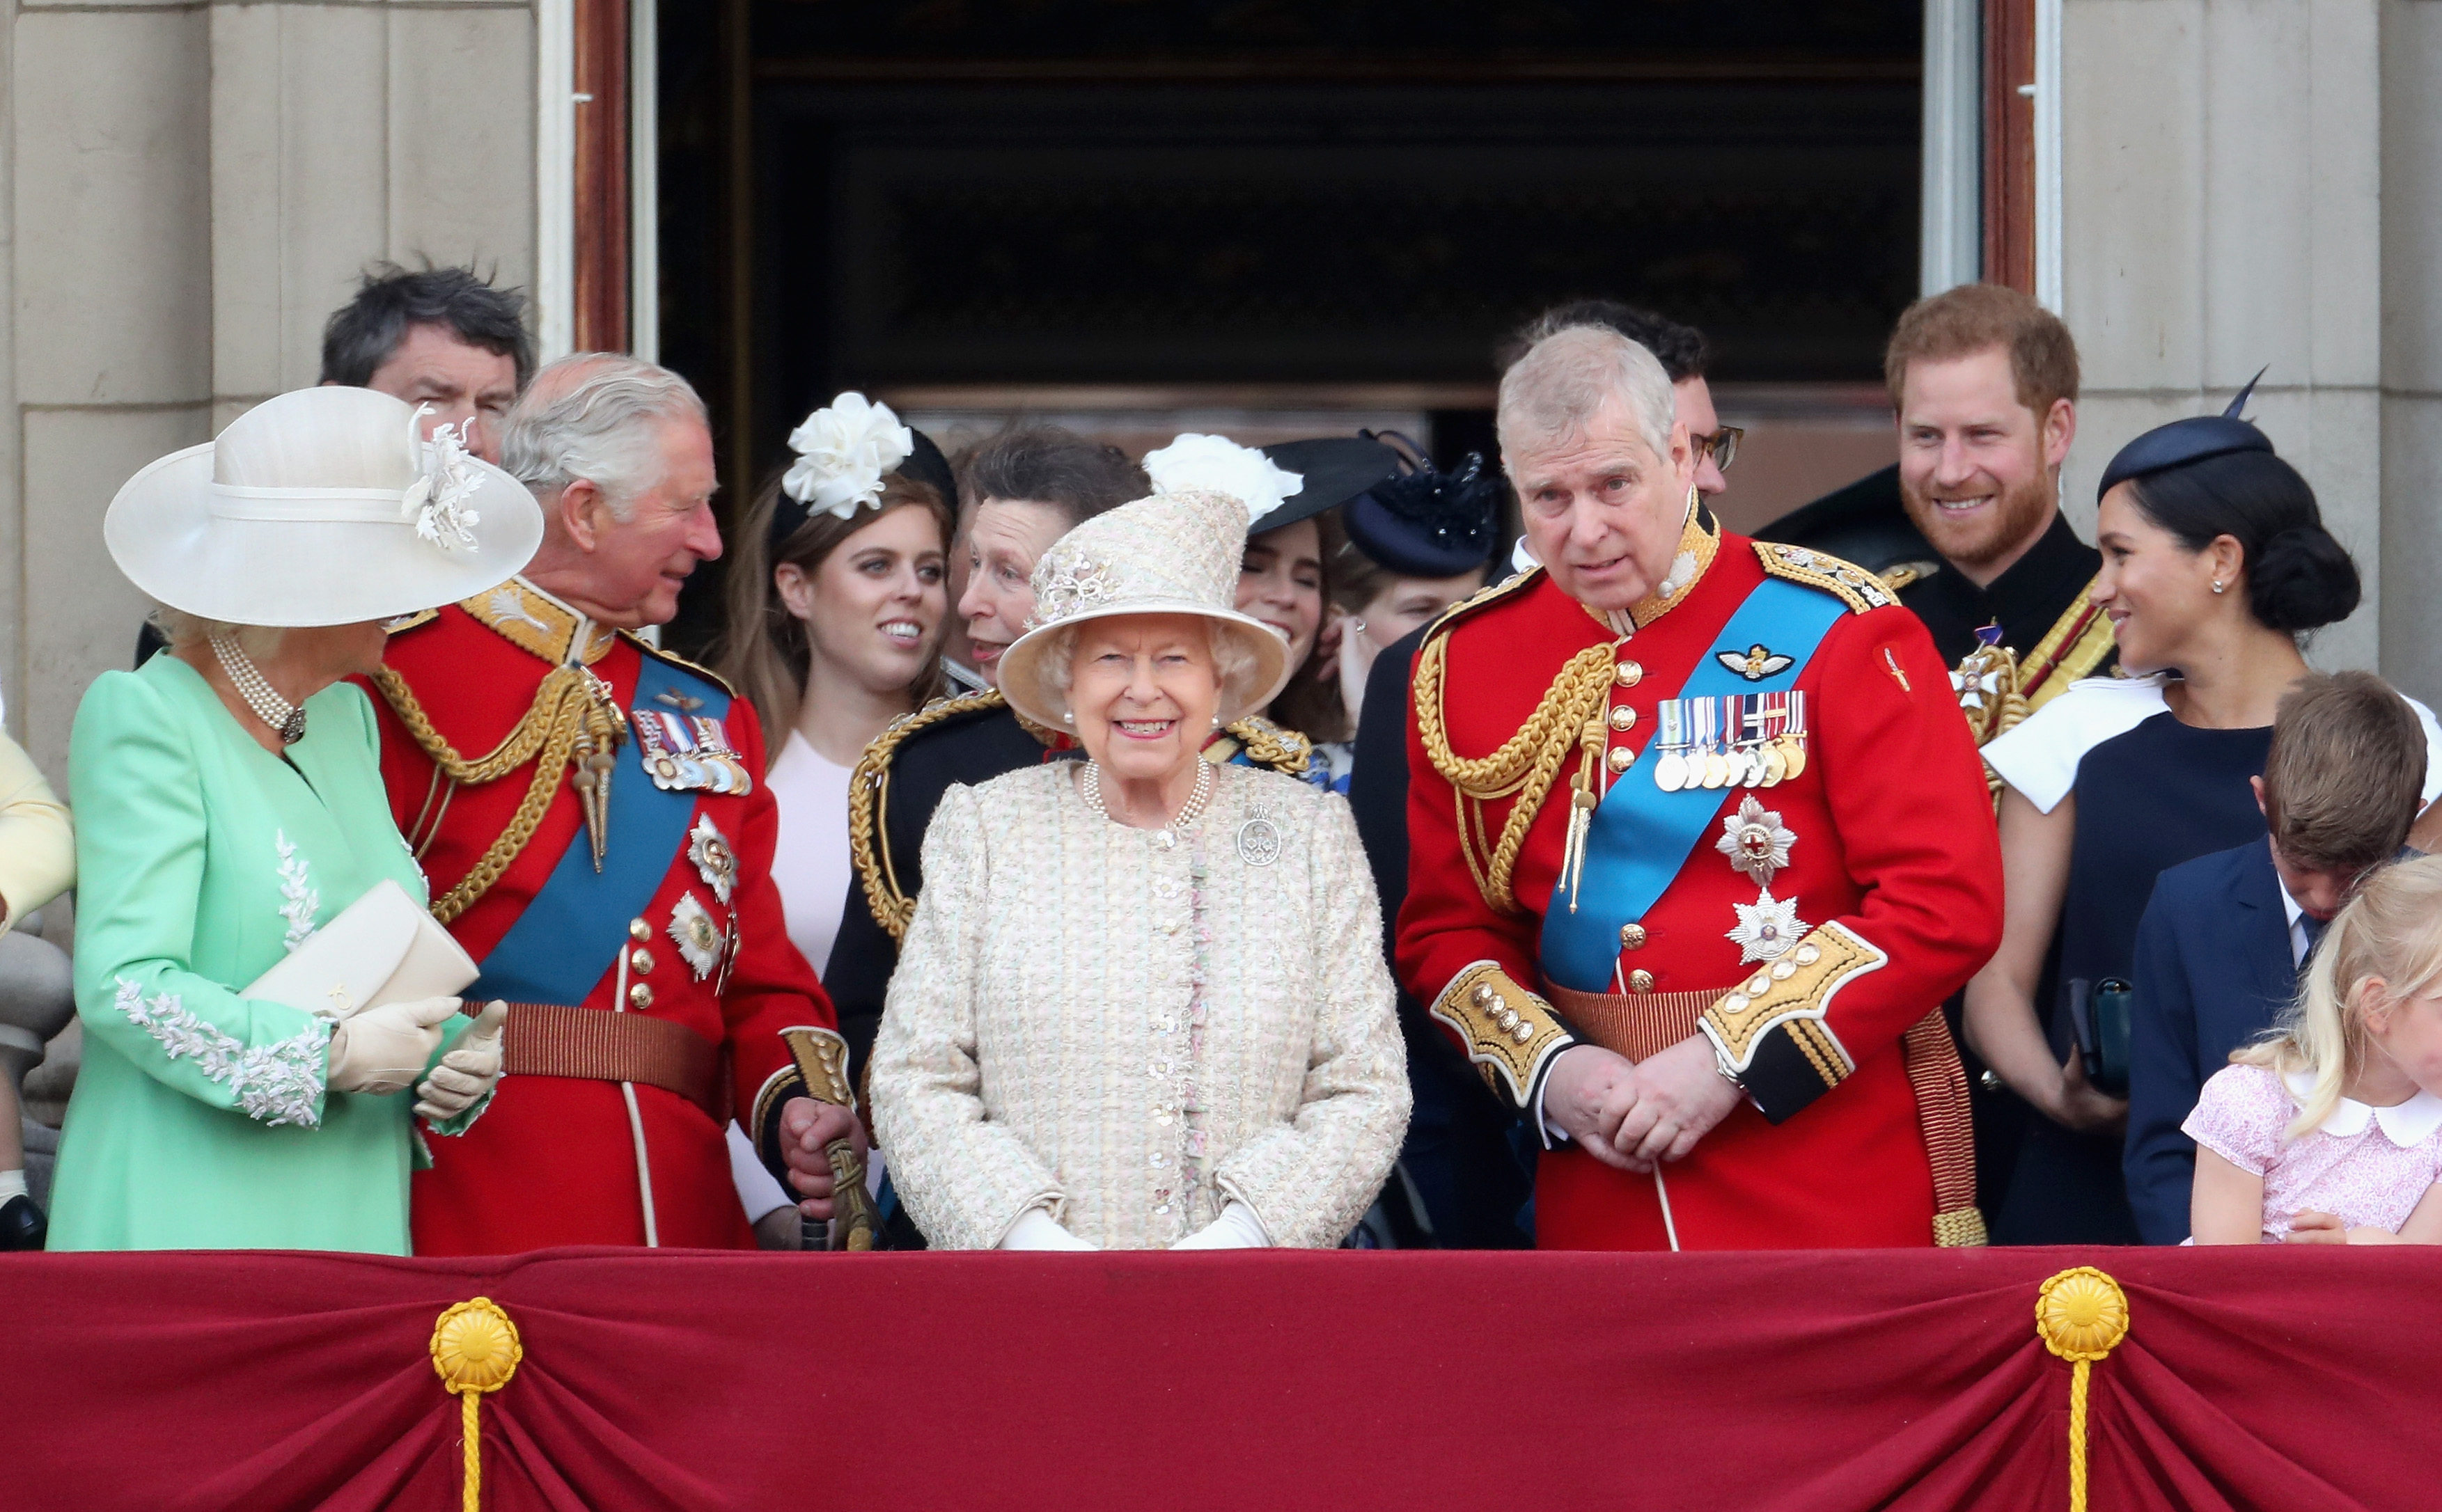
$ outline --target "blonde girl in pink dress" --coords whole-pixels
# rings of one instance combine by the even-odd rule
[[[2311,958],[2299,998],[2270,1035],[2232,1055],[2232,1065],[2212,1077],[2182,1130],[2197,1142],[2191,1230],[2194,1244],[2310,1243],[2343,1244],[2442,1243],[2442,856],[2392,864],[2372,876],[2332,923]]]

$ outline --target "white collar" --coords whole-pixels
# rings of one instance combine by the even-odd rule
[[[2279,893],[2287,923],[2293,927],[2297,926],[2304,916],[2303,908],[2290,893],[2275,866],[2276,887]]]
[[[2378,1123],[2391,1142],[2403,1150],[2418,1145],[2442,1127],[2442,1099],[2421,1089],[2409,1100],[2394,1106],[2375,1107],[2344,1096],[2319,1126],[2319,1132],[2340,1139],[2351,1139],[2362,1132],[2370,1120]],[[2312,1074],[2295,1071],[2282,1077],[2293,1100],[2302,1109],[2315,1084]]]

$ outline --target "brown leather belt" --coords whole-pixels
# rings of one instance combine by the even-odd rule
[[[657,1086],[689,1100],[719,1123],[727,1121],[720,1047],[681,1024],[639,1014],[578,1007],[511,1001],[504,1032],[503,1072],[511,1076],[546,1076],[637,1084]]]
[[[1643,1061],[1696,1034],[1701,1014],[1734,987],[1706,991],[1636,994],[1596,994],[1569,990],[1547,982],[1543,988],[1547,998],[1588,1040],[1632,1061]]]

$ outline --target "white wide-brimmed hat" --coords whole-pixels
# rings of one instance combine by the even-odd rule
[[[104,519],[105,542],[115,562],[137,589],[165,605],[207,619],[268,627],[313,627],[383,619],[458,601],[509,579],[526,565],[541,540],[543,517],[532,494],[514,476],[465,452],[460,428],[441,428],[428,441],[420,435],[419,410],[374,390],[325,385],[275,396],[237,418],[211,443],[172,453],[144,467],[118,491]]]
[[[1223,689],[1217,714],[1224,724],[1269,704],[1292,675],[1286,642],[1278,631],[1234,608],[1250,515],[1261,515],[1299,490],[1300,477],[1281,470],[1262,454],[1218,438],[1190,435],[1144,459],[1157,492],[1087,520],[1059,538],[1039,562],[1031,578],[1037,600],[1026,631],[1001,655],[1000,688],[1013,709],[1037,723],[1057,727],[1068,703],[1049,661],[1063,631],[1091,620],[1140,614],[1188,614],[1209,619],[1253,657],[1254,673]]]

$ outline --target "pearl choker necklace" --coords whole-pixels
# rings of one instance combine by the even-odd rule
[[[1178,832],[1194,824],[1209,804],[1214,786],[1213,765],[1198,756],[1195,785],[1190,798],[1169,824],[1156,832],[1154,841],[1160,848],[1169,849],[1176,844]],[[1106,819],[1110,817],[1102,794],[1099,764],[1088,758],[1081,777],[1081,795],[1090,809]]]
[[[209,643],[234,687],[258,719],[278,734],[283,747],[302,739],[306,726],[305,709],[283,699],[242,649],[233,636],[212,635]]]

